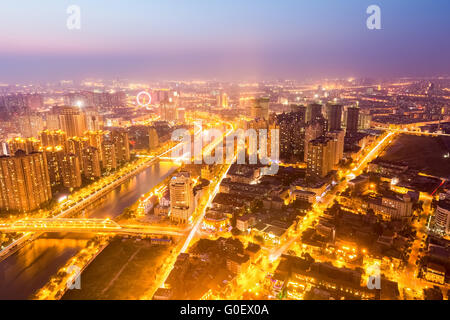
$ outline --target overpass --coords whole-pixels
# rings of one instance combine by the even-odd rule
[[[87,233],[111,233],[118,234],[141,235],[179,236],[184,235],[183,230],[179,230],[175,228],[168,227],[148,226],[132,225],[134,226],[122,226],[110,219],[83,219],[77,218],[73,219],[67,218],[45,218],[43,219],[38,218],[34,219],[28,219],[20,220],[10,224],[0,224],[0,232],[8,233],[19,232],[64,232]]]

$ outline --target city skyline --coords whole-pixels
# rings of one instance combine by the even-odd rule
[[[447,18],[450,4],[443,1],[429,2],[417,0],[406,3],[383,1],[375,3],[381,8],[381,30],[370,30],[366,28],[367,8],[372,1],[347,1],[343,3],[323,0],[311,2],[286,0],[281,2],[265,1],[191,1],[187,3],[168,1],[138,2],[84,1],[55,3],[50,1],[10,3],[2,4],[0,27],[2,31],[0,46],[0,66],[3,71],[1,81],[44,81],[90,77],[111,78],[135,78],[141,80],[199,78],[234,80],[248,79],[255,80],[283,78],[298,79],[326,77],[330,78],[414,76],[440,76],[450,74],[450,65],[447,58],[450,54],[450,44],[444,39],[450,24]],[[78,5],[81,11],[81,30],[70,30],[65,26],[69,15],[66,10],[72,4]]]

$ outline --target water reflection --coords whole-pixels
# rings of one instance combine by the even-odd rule
[[[73,256],[83,247],[89,239],[89,235],[59,234],[47,234],[34,241],[0,263],[0,299],[25,299],[46,283],[50,277],[54,274]],[[177,168],[177,165],[167,162],[161,162],[148,168],[135,177],[111,192],[86,210],[85,215],[89,217],[102,218],[113,218],[120,214],[125,208],[133,204],[143,194],[159,183]]]

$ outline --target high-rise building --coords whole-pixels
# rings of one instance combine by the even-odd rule
[[[328,122],[328,131],[332,131],[339,130],[341,129],[342,115],[342,105],[336,104],[327,104],[326,107],[326,118]]]
[[[103,145],[103,156],[102,167],[106,172],[110,172],[116,169],[117,165],[115,147],[114,143],[111,141],[106,141]]]
[[[307,178],[322,178],[324,177],[333,170],[334,162],[335,157],[333,153],[336,147],[336,143],[334,139],[324,136],[322,136],[309,142],[308,147],[307,163],[307,167],[306,174]]]
[[[19,149],[14,156],[4,156],[0,157],[0,209],[8,211],[12,211],[29,212],[37,209],[42,205],[48,202],[52,197],[47,165],[43,153],[35,152],[28,154]]]
[[[306,121],[309,122],[314,121],[323,117],[322,112],[322,105],[320,104],[314,103],[307,105],[306,114]]]
[[[371,125],[372,117],[373,116],[367,113],[360,112],[359,114],[358,121],[358,128],[359,130],[363,130],[370,129]]]
[[[281,159],[292,162],[300,162],[304,160],[305,123],[305,109],[294,112],[281,114],[276,116],[276,124],[279,131],[280,155]]]
[[[255,99],[252,101],[251,110],[251,118],[254,119],[258,119],[256,118],[268,120],[269,118],[269,98],[262,97],[264,98],[259,98]]]
[[[332,153],[332,155],[334,155],[333,165],[337,165],[343,158],[344,152],[345,132],[342,130],[336,130],[334,131],[328,132],[326,135],[331,138],[335,141],[335,148]]]
[[[64,158],[65,152],[61,145],[54,147],[48,147],[44,149],[44,156],[46,160],[50,182],[51,187],[54,188],[62,184],[62,167],[61,167],[63,156]]]
[[[194,202],[193,183],[188,172],[180,172],[178,175],[173,177],[170,181],[169,187],[170,193],[170,202],[171,200],[170,208],[171,212],[170,216],[172,220],[183,223],[187,223],[189,220],[194,210]]]
[[[84,149],[83,150],[82,156],[83,168],[83,175],[84,175],[86,179],[93,180],[100,177],[101,175],[101,165],[99,151],[96,147],[89,146]]]
[[[84,114],[81,109],[82,108],[76,107],[62,107],[58,106],[53,108],[53,112],[59,115],[59,119],[60,129],[66,132],[69,137],[78,136],[82,136],[86,130],[86,118]]]
[[[13,155],[17,152],[16,151],[21,150],[26,151],[24,152],[28,154],[34,152],[38,152],[40,149],[41,145],[40,141],[34,138],[29,138],[25,139],[21,138],[15,138],[7,141],[9,151],[8,153],[9,155]]]
[[[91,131],[98,131],[103,129],[103,118],[99,115],[98,111],[93,108],[86,108],[84,111],[86,119],[86,130]]]
[[[89,145],[96,148],[99,152],[100,161],[102,164],[103,160],[103,147],[104,137],[107,133],[103,131],[88,131],[86,132],[85,132],[84,136],[88,138],[89,142]]]
[[[150,127],[149,130],[149,149],[152,150],[156,149],[159,145],[159,139],[157,131],[154,127]]]
[[[60,130],[55,131],[45,130],[41,132],[40,133],[40,137],[41,143],[44,148],[48,147],[63,146],[65,149],[67,146],[67,135],[64,131]]]
[[[62,158],[61,163],[61,167],[62,179],[64,187],[72,189],[80,187],[82,182],[81,176],[81,172],[80,159],[74,154],[70,153],[66,153]]]
[[[359,114],[359,108],[357,107],[348,107],[346,111],[346,130],[347,134],[352,134],[358,132]]]
[[[89,146],[89,139],[86,137],[73,137],[69,139],[68,140],[68,152],[76,155],[80,161],[80,169],[82,170],[84,169],[83,164],[84,166],[83,159],[83,150]]]
[[[176,106],[174,102],[171,99],[163,101],[160,105],[160,116],[162,120],[167,121],[173,121],[177,119],[176,116]]]
[[[120,163],[126,162],[130,161],[130,151],[129,146],[130,144],[129,139],[129,135],[127,130],[123,128],[115,128],[111,130],[110,137],[111,141],[114,143],[116,155],[116,161]]]
[[[52,112],[48,112],[45,116],[46,119],[45,124],[46,129],[50,131],[55,131],[60,130],[61,126],[60,127],[59,115]]]
[[[309,123],[308,124],[305,129],[304,140],[304,162],[307,162],[308,156],[308,154],[309,142],[323,135],[326,128],[325,128],[323,123],[320,121],[316,120]]]
[[[44,129],[44,122],[41,116],[36,114],[29,114],[27,115],[21,116],[17,118],[17,126],[22,137],[26,138],[33,137],[38,137],[39,132]]]
[[[217,103],[217,107],[225,107],[225,108],[229,106],[229,102],[228,95],[225,93],[218,93],[216,97]]]

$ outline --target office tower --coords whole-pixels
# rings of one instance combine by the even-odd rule
[[[37,137],[40,131],[42,131],[44,127],[44,122],[41,116],[39,115],[26,115],[18,117],[17,122],[17,127],[22,137],[26,138],[33,137]]]
[[[86,137],[73,137],[69,139],[68,140],[68,152],[76,155],[78,158],[80,162],[80,169],[83,170],[83,150],[89,146],[89,139]]]
[[[346,130],[347,134],[351,134],[356,133],[358,132],[359,116],[359,108],[357,107],[348,107],[346,113]]]
[[[309,123],[308,124],[305,129],[304,140],[304,162],[307,162],[308,156],[308,152],[309,142],[323,135],[325,130],[325,127],[323,122],[316,120]]]
[[[130,145],[129,139],[129,135],[127,130],[123,128],[115,128],[111,130],[110,137],[111,141],[114,143],[116,155],[116,161],[119,163],[127,162],[130,161],[130,154],[129,143]]]
[[[103,156],[102,167],[106,172],[110,172],[116,169],[117,167],[116,155],[115,146],[113,142],[112,141],[108,141],[103,144],[103,149],[102,147],[103,152]]]
[[[63,146],[65,149],[67,146],[67,135],[64,131],[60,130],[55,131],[45,130],[41,132],[40,133],[40,137],[41,143],[44,148],[48,147]]]
[[[434,219],[435,226],[437,230],[447,235],[450,234],[450,199],[445,199],[447,200],[441,200],[439,201],[435,212]]]
[[[47,166],[43,153],[35,152],[28,154],[19,149],[14,156],[4,156],[0,157],[0,209],[7,211],[12,211],[29,212],[37,209],[42,205],[48,202],[52,197]]]
[[[344,130],[336,130],[334,131],[328,132],[326,135],[331,138],[335,141],[335,150],[333,150],[332,155],[334,155],[333,165],[336,165],[343,159],[344,151],[345,134]]]
[[[18,150],[22,150],[27,154],[34,152],[38,152],[40,150],[41,144],[37,139],[33,138],[29,138],[25,139],[21,138],[15,138],[7,141],[8,146],[9,150],[8,154],[10,155],[14,155]]]
[[[194,210],[194,202],[193,183],[188,172],[180,172],[177,176],[173,177],[170,181],[169,187],[170,193],[170,197],[171,205],[170,203],[171,214],[170,216],[172,220],[183,223],[187,223],[189,220]]]
[[[46,160],[50,182],[51,187],[54,188],[62,184],[62,170],[61,165],[62,159],[64,155],[64,149],[60,145],[55,147],[48,147],[44,149],[44,156]]]
[[[342,115],[342,105],[334,104],[327,104],[326,107],[326,118],[328,122],[328,131],[332,131],[339,130],[341,129]]]
[[[254,119],[261,119],[268,120],[269,118],[269,98],[257,98],[252,101],[251,110],[251,118]]]
[[[162,101],[159,108],[160,108],[160,116],[162,120],[167,121],[172,121],[176,120],[176,108],[175,103],[170,99],[168,100]]]
[[[101,168],[99,151],[96,147],[89,146],[82,150],[83,173],[86,179],[93,180],[100,177],[101,175]]]
[[[60,128],[67,133],[68,137],[78,136],[82,136],[86,130],[86,119],[84,114],[79,107],[54,107],[53,112],[59,115]]]
[[[61,162],[61,168],[62,180],[64,187],[72,189],[80,187],[82,182],[81,175],[81,171],[80,160],[75,154],[67,153],[62,156]]]
[[[135,150],[142,150],[149,149],[149,127],[145,125],[134,125],[130,127],[129,126],[128,131],[130,142],[130,143]]]
[[[279,130],[280,154],[280,158],[291,162],[300,162],[304,160],[305,123],[305,110],[300,110],[300,111],[288,113],[284,113],[276,116],[276,125]]]
[[[322,178],[326,176],[329,172],[333,170],[334,155],[333,152],[336,147],[336,143],[331,137],[322,136],[313,140],[308,143],[307,166],[306,174],[307,178],[313,179]]]
[[[319,119],[323,117],[322,112],[322,105],[320,104],[314,103],[308,105],[306,111],[306,121],[309,122]]]
[[[159,145],[159,139],[157,131],[154,127],[150,127],[149,130],[149,149],[152,150],[156,149]]]

